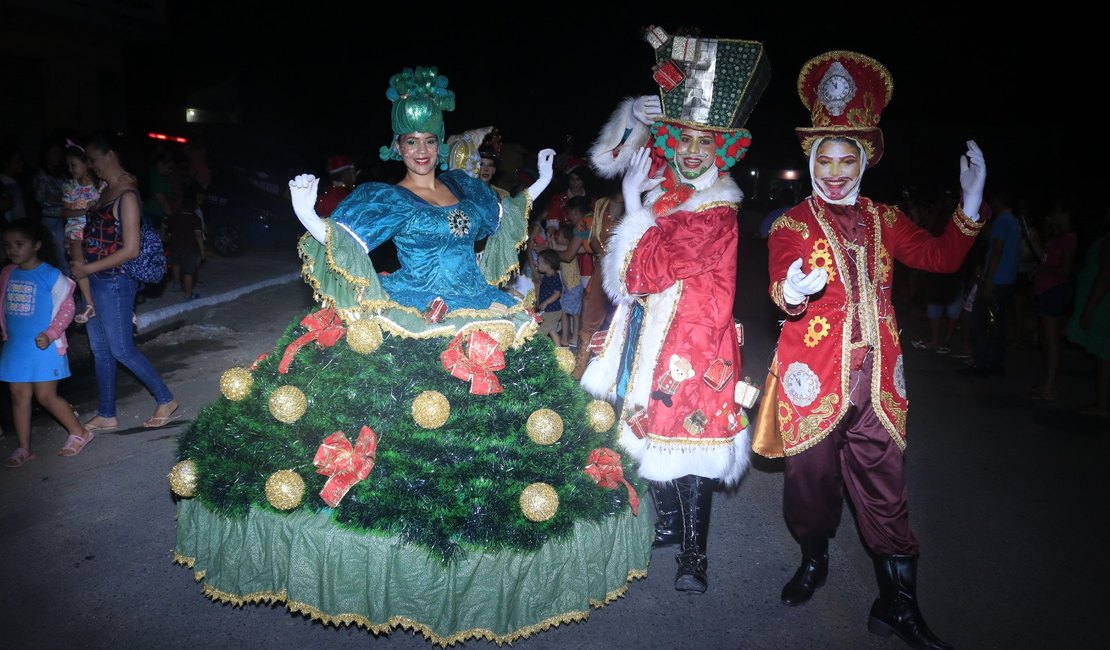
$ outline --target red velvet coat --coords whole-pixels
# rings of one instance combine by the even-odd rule
[[[872,401],[878,417],[900,449],[905,449],[907,400],[898,325],[891,300],[892,259],[912,268],[939,273],[956,272],[982,226],[957,210],[944,232],[937,238],[915,225],[900,209],[861,197],[854,207],[864,230],[855,276],[860,280],[852,286],[846,239],[827,212],[829,205],[812,196],[773,222],[768,242],[771,299],[788,314],[780,334],[773,370],[779,378],[778,395],[764,395],[763,400],[775,400],[778,426],[786,456],[797,454],[822,440],[844,416],[848,408],[848,383],[853,347],[873,347]],[[800,257],[806,274],[817,265],[829,269],[829,281],[825,288],[798,306],[787,305],[781,292],[788,267]],[[861,339],[853,345],[850,334],[857,323]]]

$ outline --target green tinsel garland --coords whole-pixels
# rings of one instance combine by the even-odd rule
[[[446,561],[468,548],[534,550],[553,538],[569,536],[577,519],[595,520],[629,506],[625,489],[601,489],[584,472],[589,452],[598,447],[616,448],[615,428],[598,434],[589,427],[586,407],[591,399],[557,363],[552,342],[539,335],[520,348],[505,351],[505,369],[496,372],[503,392],[487,396],[470,395],[468,383],[452,377],[441,365],[439,356],[449,341],[444,338],[421,340],[385,335],[381,346],[369,356],[353,352],[344,339],[324,350],[311,343],[300,349],[286,375],[276,371],[286,345],[305,332],[299,316],[286,330],[272,354],[258,364],[249,397],[238,402],[222,398],[204,408],[178,442],[178,459],[193,459],[198,473],[197,496],[209,509],[228,517],[244,517],[252,506],[270,509],[264,490],[266,480],[276,470],[291,469],[305,479],[305,495],[299,508],[315,511],[328,510],[318,494],[329,477],[317,474],[311,460],[325,437],[342,430],[353,443],[363,425],[371,426],[378,438],[374,471],[349,491],[332,514],[338,524],[351,529],[395,533],[407,541],[425,546]],[[539,523],[528,520],[519,508],[521,490],[533,482],[546,482],[556,489],[560,503],[555,517]],[[426,431],[412,420],[411,401],[424,390],[437,390],[451,402],[450,417],[441,428]],[[298,386],[308,398],[307,412],[291,425],[276,420],[268,410],[267,395],[282,385]],[[526,419],[540,407],[559,412],[565,428],[559,442],[540,446],[527,437]],[[642,497],[647,493],[631,459],[622,456],[624,475]]]

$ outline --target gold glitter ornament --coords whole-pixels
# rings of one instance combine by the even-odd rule
[[[220,379],[220,388],[221,392],[228,400],[235,401],[239,401],[244,399],[249,395],[253,385],[253,376],[247,369],[236,367],[224,371]]]
[[[348,323],[346,334],[347,342],[351,349],[360,354],[367,355],[376,351],[382,342],[382,333],[380,327],[370,320],[361,319]]]
[[[272,506],[280,510],[291,510],[299,506],[303,498],[305,490],[305,484],[302,478],[295,472],[291,470],[279,470],[269,476],[265,485],[265,492],[267,500]]]
[[[612,428],[616,420],[615,412],[611,404],[603,400],[593,400],[587,406],[588,421],[592,429],[596,432],[603,432]]]
[[[529,416],[526,425],[527,435],[532,441],[540,445],[548,445],[553,444],[561,438],[564,428],[563,420],[558,413],[550,409],[538,409]]]
[[[287,385],[279,387],[272,392],[269,398],[268,407],[271,414],[276,419],[287,424],[295,422],[304,414],[307,408],[307,398],[299,388]]]
[[[198,476],[196,466],[193,460],[184,460],[175,464],[168,476],[171,489],[175,495],[185,498],[191,498],[196,495],[196,491]]]
[[[537,482],[528,486],[522,491],[519,501],[522,512],[530,521],[537,522],[547,521],[556,514],[559,504],[559,499],[556,491],[551,485],[541,482]]]
[[[420,426],[426,429],[435,429],[441,427],[446,421],[450,413],[450,404],[445,396],[437,391],[430,390],[423,392],[414,399],[411,409],[414,421]]]
[[[575,354],[567,347],[557,347],[555,350],[555,357],[560,368],[569,374],[573,373],[576,363]]]

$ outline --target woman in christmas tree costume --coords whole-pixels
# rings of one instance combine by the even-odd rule
[[[169,477],[179,502],[176,560],[193,568],[211,598],[236,604],[276,600],[327,624],[356,623],[380,634],[399,626],[419,631],[439,646],[477,637],[505,643],[567,621],[578,620],[624,593],[631,579],[645,576],[650,553],[651,522],[638,515],[637,489],[624,478],[636,469],[613,451],[615,414],[607,403],[590,399],[570,376],[574,356],[536,333],[536,319],[519,301],[496,287],[516,266],[531,203],[550,181],[553,151],[539,153],[540,180],[516,197],[499,198],[487,185],[459,170],[435,173],[446,161],[442,112],[454,108],[454,96],[434,67],[394,74],[389,87],[394,138],[381,157],[405,162],[407,175],[397,184],[365,183],[343,200],[325,222],[313,212],[318,179],[302,174],[289,182],[294,210],[308,231],[299,244],[304,274],[321,306],[293,322],[274,350],[248,369],[230,368],[220,380],[224,398],[205,408],[179,442],[179,460]],[[376,273],[367,253],[388,240],[395,242],[402,268],[386,276]],[[489,237],[480,262],[474,255],[474,240]]]

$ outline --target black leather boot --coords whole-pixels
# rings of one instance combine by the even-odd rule
[[[677,491],[681,513],[682,533],[681,549],[676,558],[678,565],[675,580],[675,590],[704,593],[708,588],[707,571],[707,543],[710,514],[715,480],[695,475],[687,475],[674,481]]]
[[[652,547],[657,548],[682,544],[683,531],[679,501],[677,489],[673,481],[656,482],[651,480],[649,486],[655,507],[656,516],[655,531]]]
[[[817,588],[824,585],[827,577],[828,567],[828,537],[820,536],[810,536],[801,538],[802,562],[790,581],[784,586],[781,596],[782,603],[788,605],[801,605],[810,599]]]
[[[895,634],[912,647],[926,649],[952,649],[948,645],[935,636],[928,627],[918,607],[916,592],[916,556],[901,555],[876,556],[874,560],[880,595],[871,608],[868,626],[869,632],[886,637]]]

